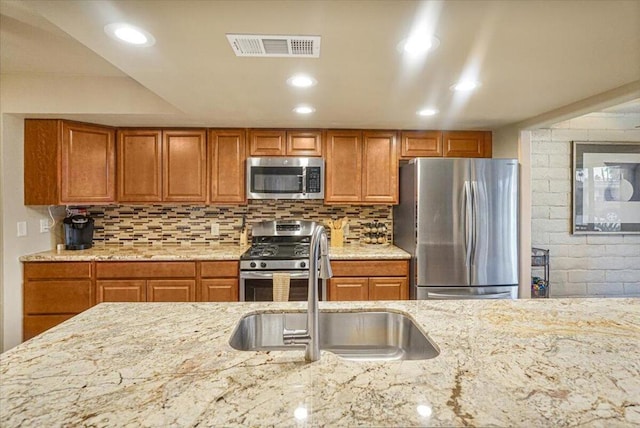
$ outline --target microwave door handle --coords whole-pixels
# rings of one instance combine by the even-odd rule
[[[302,193],[305,194],[307,193],[307,188],[306,190],[307,184],[307,169],[308,168],[304,167],[302,169]]]

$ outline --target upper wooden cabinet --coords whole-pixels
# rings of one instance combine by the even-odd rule
[[[492,155],[492,133],[489,131],[448,131],[443,133],[443,157],[450,157],[483,158],[490,158]]]
[[[245,186],[245,175],[246,145],[244,129],[216,129],[209,131],[208,144],[208,156],[210,189],[209,202],[214,203],[246,203]]]
[[[115,202],[115,130],[108,127],[58,120],[25,119],[24,156],[24,205],[101,204]]]
[[[118,131],[118,200],[122,202],[206,202],[206,130],[146,130],[124,129]]]
[[[455,157],[478,158],[490,158],[492,155],[492,133],[488,131],[401,131],[400,156],[401,159],[408,159],[418,157]]]
[[[363,137],[362,202],[369,203],[398,204],[398,165],[396,139],[396,132],[370,131],[365,131]]]
[[[206,130],[163,130],[163,201],[178,202],[182,201],[195,202],[205,202],[207,195],[207,172],[206,168],[207,150]]]
[[[325,197],[326,204],[346,203],[393,204],[398,203],[398,168],[396,138],[396,133],[387,131],[351,131],[333,130],[327,132],[326,144]]]
[[[162,198],[162,130],[132,130],[118,130],[118,200],[122,202],[160,202]]]
[[[406,159],[418,157],[443,157],[442,131],[402,131],[400,141],[400,159]]]
[[[249,131],[249,147],[250,156],[310,156],[308,157],[322,156],[322,132],[318,130],[279,130],[253,129]]]

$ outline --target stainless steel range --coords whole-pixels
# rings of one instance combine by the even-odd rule
[[[290,276],[290,286],[289,301],[306,301],[308,294],[308,282],[309,252],[311,236],[317,225],[317,222],[309,221],[276,220],[261,222],[252,227],[252,246],[240,257],[240,301],[273,301],[273,283],[272,279],[275,272],[286,273]],[[321,300],[325,300],[326,290],[319,284],[319,295]]]

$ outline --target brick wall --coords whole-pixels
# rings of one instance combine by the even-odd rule
[[[625,295],[640,296],[640,235],[571,235],[572,200],[571,153],[572,141],[605,141],[640,142],[640,130],[634,128],[640,123],[639,115],[617,115],[600,113],[585,116],[555,125],[549,129],[540,129],[532,132],[531,174],[532,182],[532,246],[550,249],[550,291],[552,297],[569,296],[620,296]],[[534,267],[532,274],[538,276],[541,272]]]

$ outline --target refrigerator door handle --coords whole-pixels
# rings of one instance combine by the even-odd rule
[[[471,199],[472,203],[471,206],[472,218],[471,225],[472,223],[471,244],[471,258],[470,256],[471,263],[475,260],[476,246],[477,242],[478,224],[478,214],[479,210],[478,206],[479,202],[479,197],[477,189],[477,181],[471,181]]]
[[[452,293],[445,293],[427,292],[427,299],[433,298],[434,299],[442,299],[440,300],[465,298],[476,299],[507,299],[511,297],[511,292],[504,292],[485,294],[478,294],[468,295]]]
[[[472,247],[473,231],[472,215],[473,217],[472,204],[472,197],[471,192],[470,185],[469,181],[465,181],[464,186],[464,204],[465,218],[464,222],[465,248],[465,264],[467,267],[467,277],[469,274],[469,268],[471,261],[471,251]]]

